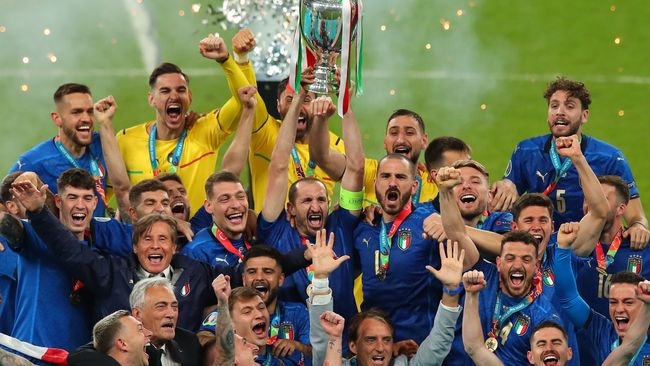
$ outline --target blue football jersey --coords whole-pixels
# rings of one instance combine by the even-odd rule
[[[216,239],[211,230],[211,227],[207,227],[196,234],[192,241],[187,244],[182,248],[181,253],[189,257],[209,264],[213,266],[220,265],[233,266],[240,262],[240,257],[236,254],[229,251]],[[243,237],[239,239],[230,239],[232,246],[243,256],[247,251],[246,244]]]
[[[650,274],[650,247],[638,251],[631,249],[629,239],[623,239],[613,261],[607,268],[607,275],[603,275],[597,271],[597,263],[595,251],[589,258],[582,262],[577,271],[577,285],[580,295],[591,308],[605,317],[609,317],[609,289],[612,275],[618,272],[625,271],[633,272],[641,275],[645,278],[649,278]],[[609,248],[609,244],[603,244],[604,254]]]
[[[309,313],[305,305],[301,303],[284,302],[278,301],[276,307],[276,312],[270,315],[269,337],[272,338],[294,340],[306,345],[310,345],[309,334],[310,330]],[[292,366],[311,365],[311,357],[305,357],[300,351],[294,351],[290,356],[279,359],[287,366]],[[198,331],[208,331],[212,333],[216,333],[216,326],[219,312],[215,310],[207,316]]]
[[[442,285],[424,266],[431,265],[435,268],[440,268],[440,258],[437,241],[423,238],[423,221],[433,211],[421,204],[405,219],[391,239],[391,246],[389,256],[389,268],[384,280],[380,279],[376,273],[376,265],[380,248],[380,225],[374,226],[361,222],[354,233],[354,242],[362,274],[363,288],[363,296],[362,311],[377,306],[388,313],[394,325],[396,341],[413,339],[420,344],[429,333],[433,325],[433,321],[442,293]]]
[[[57,149],[53,138],[45,141],[31,149],[19,157],[18,161],[11,167],[9,172],[20,171],[31,171],[36,173],[44,183],[49,185],[49,189],[55,194],[57,193],[57,179],[63,172],[74,167]],[[80,167],[90,172],[91,155],[88,151],[99,161],[103,174],[102,183],[105,191],[107,186],[107,177],[105,169],[106,165],[101,147],[101,142],[99,133],[93,133],[92,143],[87,148],[89,149],[77,161]],[[98,203],[93,216],[104,217],[106,208],[102,199],[98,195]]]
[[[551,184],[555,176],[555,169],[552,163],[549,153],[551,146],[551,134],[528,139],[519,143],[515,149],[506,169],[504,177],[512,181],[517,187],[519,194],[527,193],[541,193]],[[620,176],[628,185],[632,198],[639,198],[639,192],[626,159],[620,150],[613,146],[590,136],[582,135],[581,147],[586,159],[596,176],[609,175]],[[548,194],[555,206],[553,219],[556,227],[566,222],[579,221],[583,216],[583,204],[584,196],[579,183],[579,178],[576,169],[572,166],[559,180],[557,186]]]
[[[10,334],[13,328],[15,313],[15,302],[17,282],[17,272],[19,257],[8,245],[4,237],[0,236],[0,241],[5,249],[0,252],[0,333],[6,334]]]
[[[590,317],[583,329],[579,330],[577,334],[581,342],[581,355],[584,364],[591,362],[590,364],[600,365],[620,342],[614,327],[610,319],[596,312],[592,308]],[[646,342],[638,352],[636,359],[629,365],[642,366],[647,366],[650,362],[650,345],[646,339]]]

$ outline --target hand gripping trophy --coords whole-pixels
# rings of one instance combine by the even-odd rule
[[[338,113],[342,116],[347,110],[349,103],[349,95],[350,75],[354,72],[357,95],[362,94],[361,73],[362,58],[361,54],[363,41],[362,32],[362,23],[363,5],[362,0],[301,0],[300,9],[300,24],[294,36],[294,45],[292,51],[290,85],[296,90],[300,84],[300,74],[303,68],[303,62],[306,58],[306,67],[313,67],[315,79],[313,83],[307,86],[308,90],[317,94],[334,94],[342,90],[344,94],[339,97]],[[356,48],[354,69],[350,68],[352,57],[352,45],[356,39]],[[340,86],[336,81],[337,61],[340,60]],[[306,44],[307,50],[303,49],[301,39]]]

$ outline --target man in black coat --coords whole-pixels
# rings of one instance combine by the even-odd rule
[[[176,221],[171,217],[158,214],[151,214],[140,219],[133,227],[133,255],[125,258],[116,256],[102,255],[83,245],[44,207],[45,199],[44,188],[37,189],[31,182],[21,182],[13,185],[12,192],[25,207],[34,229],[45,242],[48,248],[61,262],[65,269],[79,278],[95,296],[95,317],[99,319],[119,309],[129,309],[128,297],[133,287],[138,281],[151,276],[164,276],[174,285],[180,317],[179,326],[192,331],[197,330],[202,322],[204,311],[216,305],[217,300],[210,284],[220,273],[229,276],[234,287],[242,286],[240,267],[211,266],[194,260],[181,254],[176,254]],[[286,272],[291,273],[310,264],[302,248],[284,255],[283,268],[287,268]]]

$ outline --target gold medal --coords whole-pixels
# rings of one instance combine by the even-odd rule
[[[494,338],[490,337],[486,339],[485,344],[486,348],[491,352],[495,352],[498,347],[498,341]]]
[[[306,289],[306,293],[308,298],[311,298],[312,296],[312,289],[313,285],[311,284],[310,283]]]

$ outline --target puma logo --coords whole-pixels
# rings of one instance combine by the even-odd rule
[[[22,170],[22,167],[26,164],[22,163],[19,159],[17,162],[18,168],[17,170]]]
[[[538,169],[536,172],[536,176],[540,177],[540,179],[541,179],[544,184],[545,182],[545,177],[549,174],[547,173],[542,175],[542,174]]]
[[[362,244],[363,242],[367,247],[369,246],[369,242],[370,238],[363,238],[362,240]]]

